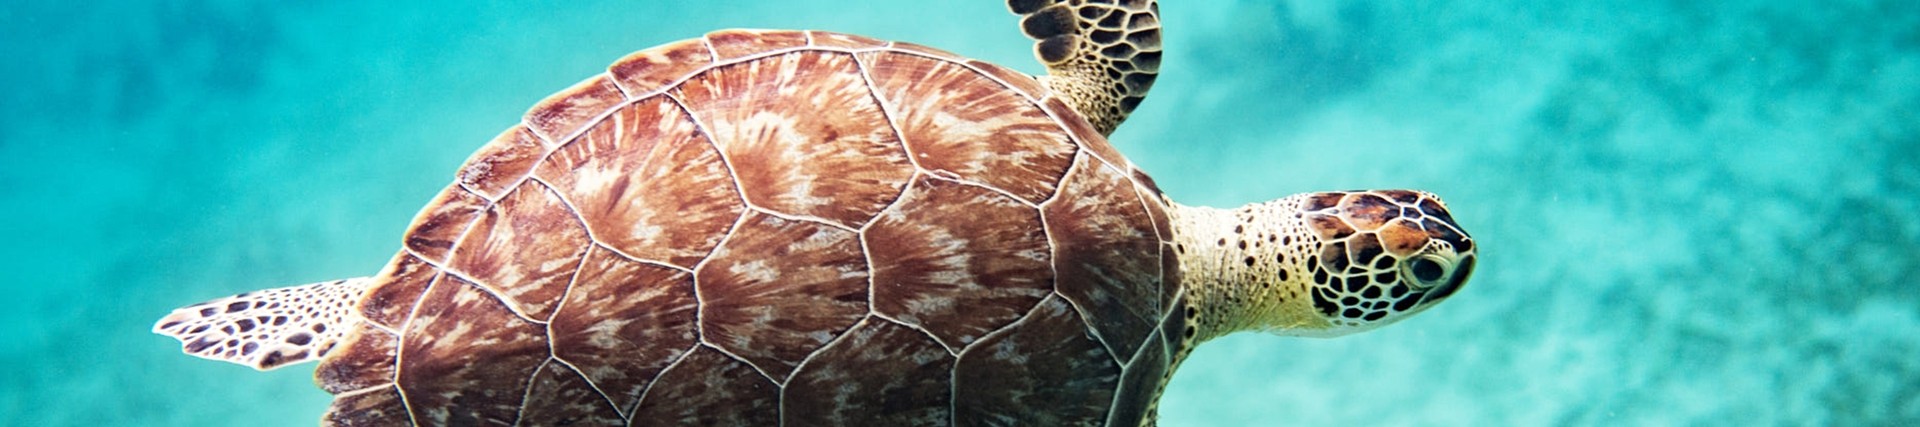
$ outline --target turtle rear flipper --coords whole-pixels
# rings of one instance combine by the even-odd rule
[[[249,366],[262,371],[321,358],[334,348],[358,320],[352,313],[353,307],[364,293],[370,278],[363,277],[330,281],[291,287],[255,291],[209,301],[177,309],[157,322],[152,331],[180,340],[185,353],[209,359],[226,361]]]

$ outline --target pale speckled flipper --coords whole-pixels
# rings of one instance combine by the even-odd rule
[[[255,291],[209,301],[177,309],[156,323],[153,332],[180,340],[185,353],[209,359],[226,361],[249,366],[264,371],[286,365],[319,359],[331,351],[359,320],[353,310],[371,280],[363,277],[316,283],[306,285]]]
[[[1009,9],[1023,18],[1021,24],[1024,34],[1035,40],[1035,54],[1048,69],[1048,75],[1039,77],[1052,91],[1085,117],[1103,135],[1109,135],[1144,98],[1157,75],[1161,55],[1160,26],[1156,1],[1149,0],[1008,0]]]

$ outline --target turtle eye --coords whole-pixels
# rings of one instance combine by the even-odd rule
[[[1415,279],[1412,284],[1422,288],[1429,288],[1439,285],[1438,281],[1446,277],[1446,266],[1433,255],[1416,257],[1407,264],[1407,275]]]

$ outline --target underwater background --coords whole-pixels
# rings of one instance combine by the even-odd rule
[[[1327,340],[1239,334],[1204,344],[1176,376],[1162,402],[1162,426],[1385,425],[1920,425],[1920,4],[1906,0],[1778,1],[1610,0],[1482,1],[1168,0],[1162,9],[1166,40],[1162,76],[1147,101],[1111,139],[1182,203],[1229,207],[1305,191],[1362,188],[1419,188],[1441,194],[1482,249],[1476,278],[1450,301],[1408,321],[1365,334]],[[311,364],[266,373],[180,354],[177,342],[148,332],[152,322],[175,307],[252,289],[371,274],[387,261],[412,215],[450,180],[455,167],[539,99],[595,73],[627,52],[728,27],[827,29],[927,44],[1030,72],[1041,71],[1001,1],[808,1],[336,2],[181,1],[84,3],[26,0],[0,3],[0,254],[0,426],[312,426],[330,398],[310,383]]]

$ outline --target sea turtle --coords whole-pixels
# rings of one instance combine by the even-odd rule
[[[932,48],[830,32],[729,30],[632,53],[606,70],[539,103],[517,124],[480,149],[414,221],[392,261],[373,276],[246,293],[178,309],[155,324],[155,332],[178,338],[188,354],[266,369],[317,359],[316,383],[336,396],[323,425],[1150,425],[1165,381],[1195,344],[1238,330],[1329,337],[1378,327],[1422,311],[1459,290],[1472,267],[1475,249],[1436,196],[1418,191],[1313,192],[1227,210],[1176,205],[1104,139],[1144,97],[1157,71],[1160,45],[1156,5],[1147,0],[1011,0],[1049,75],[1034,77]]]

